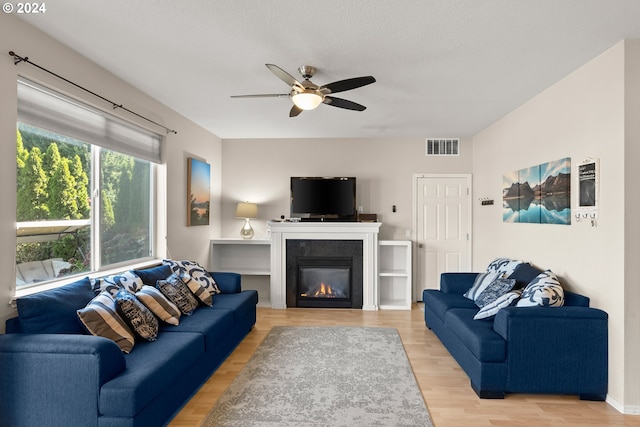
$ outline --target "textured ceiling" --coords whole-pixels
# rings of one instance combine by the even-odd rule
[[[428,137],[463,137],[475,134],[624,38],[640,38],[640,0],[311,0],[224,0],[59,0],[47,4],[46,14],[22,18],[221,138],[376,137],[413,136]],[[312,65],[319,69],[313,80],[317,85],[352,77],[374,75],[376,83],[338,95],[369,107],[362,113],[324,105],[289,119],[290,98],[230,99],[231,95],[259,93],[286,93],[289,88],[263,65],[272,62],[296,77],[299,65]]]

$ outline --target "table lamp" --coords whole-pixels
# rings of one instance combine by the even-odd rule
[[[235,216],[239,218],[244,218],[245,222],[243,226],[240,231],[241,237],[244,239],[251,239],[254,235],[254,231],[250,223],[250,219],[257,217],[258,206],[254,203],[244,202],[239,202],[237,205],[236,212]]]

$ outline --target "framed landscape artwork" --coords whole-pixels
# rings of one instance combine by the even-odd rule
[[[545,163],[505,174],[503,178],[503,222],[533,223],[548,224],[562,224],[569,225],[571,221],[571,158],[565,158],[559,160]]]
[[[188,158],[187,173],[187,194],[188,198],[187,203],[187,226],[209,225],[210,211],[210,165],[194,158]]]

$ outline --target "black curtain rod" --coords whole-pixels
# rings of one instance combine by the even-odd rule
[[[177,135],[177,131],[171,129],[137,113],[129,109],[125,108],[122,104],[118,104],[94,92],[59,75],[49,70],[30,61],[28,57],[22,57],[10,50],[8,54],[14,58],[14,64],[16,65],[22,62],[25,62],[30,64],[80,89],[111,104],[114,110],[119,108],[132,114],[151,123],[164,129],[167,134],[172,133]]]

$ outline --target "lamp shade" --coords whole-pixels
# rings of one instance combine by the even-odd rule
[[[292,98],[293,103],[299,108],[303,110],[311,110],[317,108],[323,100],[323,96],[318,93],[318,91],[310,89],[306,89],[304,92],[300,92],[293,95]]]
[[[239,218],[256,218],[257,216],[258,208],[257,204],[253,203],[245,202],[241,202],[237,204],[235,216]]]

